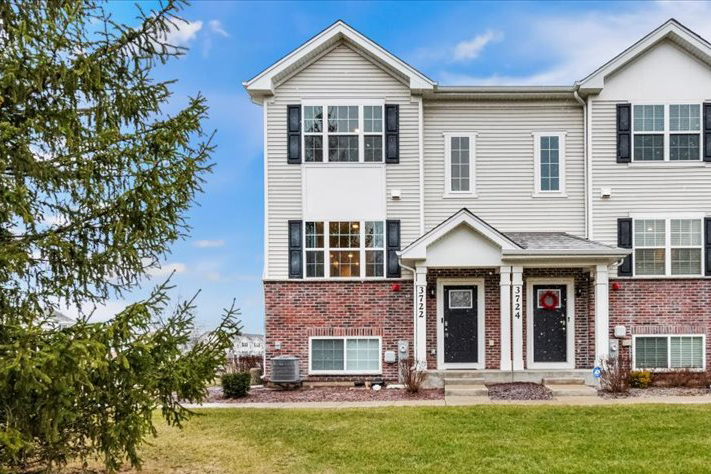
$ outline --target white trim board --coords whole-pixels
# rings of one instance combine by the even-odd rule
[[[455,279],[437,279],[437,309],[436,313],[437,321],[437,370],[452,369],[483,369],[486,367],[485,360],[485,344],[486,340],[485,327],[485,280],[481,278],[459,278]],[[444,363],[444,328],[443,324],[444,310],[443,286],[449,286],[476,286],[477,290],[477,356],[478,362],[474,363]]]
[[[575,303],[574,278],[527,278],[526,284],[526,369],[575,369]],[[533,308],[533,303],[535,299],[533,296],[533,285],[543,285],[541,284],[562,285],[566,285],[566,306],[568,320],[567,329],[567,362],[556,362],[538,363],[533,361],[533,317],[534,313]]]

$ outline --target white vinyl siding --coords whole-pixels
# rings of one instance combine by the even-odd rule
[[[463,207],[468,207],[478,216],[501,231],[540,231],[555,230],[584,236],[583,114],[580,105],[572,101],[529,102],[429,101],[424,102],[425,130],[425,226],[428,231]],[[566,133],[565,147],[566,191],[568,199],[534,197],[534,143],[532,132]],[[458,196],[447,195],[446,182],[445,144],[448,132],[476,130],[475,177],[476,195]]]
[[[617,245],[617,219],[635,214],[664,214],[674,216],[683,213],[698,213],[703,216],[711,207],[711,168],[702,162],[655,163],[648,165],[637,162],[622,164],[616,162],[616,101],[592,100],[592,156],[593,160],[592,187],[593,221],[593,240],[612,245]],[[607,199],[601,198],[600,193],[603,187],[611,189],[612,195]]]
[[[412,100],[408,86],[345,44],[339,44],[310,65],[276,85],[274,98],[268,99],[266,124],[267,128],[267,202],[268,214],[266,242],[268,250],[265,265],[265,278],[270,279],[284,279],[288,277],[287,226],[288,219],[302,219],[302,165],[288,165],[286,158],[286,106],[308,101],[312,104],[319,100],[345,103],[362,104],[368,101],[378,100],[384,104],[399,104],[400,116],[400,163],[386,166],[386,178],[387,196],[393,188],[401,191],[401,200],[388,199],[386,205],[388,218],[401,220],[401,247],[405,246],[420,235],[418,110],[420,105]],[[322,150],[324,163],[328,161],[324,144],[319,142]],[[302,163],[305,157],[305,150],[302,150]]]

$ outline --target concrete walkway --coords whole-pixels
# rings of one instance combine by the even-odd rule
[[[231,408],[240,409],[244,408],[297,409],[336,409],[359,408],[416,406],[462,406],[485,405],[525,405],[578,406],[628,405],[651,404],[711,404],[711,395],[702,395],[698,396],[677,396],[637,397],[610,399],[598,397],[582,397],[578,396],[566,397],[559,397],[553,400],[491,400],[487,397],[478,396],[474,397],[456,397],[456,400],[411,400],[389,401],[337,402],[289,402],[267,403],[207,403],[200,405],[186,405],[187,408]]]

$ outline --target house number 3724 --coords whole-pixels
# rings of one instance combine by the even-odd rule
[[[521,317],[522,295],[522,290],[521,286],[514,286],[514,317],[518,319],[522,318]]]

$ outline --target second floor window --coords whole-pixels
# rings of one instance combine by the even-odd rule
[[[562,195],[565,191],[565,134],[556,132],[537,132],[533,134],[534,138],[534,166],[535,194],[542,196],[548,195],[551,196]]]
[[[305,252],[306,278],[370,278],[384,277],[384,264],[385,260],[384,247],[384,221],[332,221],[328,222],[305,222]]]
[[[633,161],[688,161],[701,159],[701,104],[650,104],[650,105],[633,105]]]
[[[635,219],[634,224],[634,252],[635,272],[636,276],[698,276],[702,274],[702,219]]]
[[[474,194],[474,165],[475,143],[475,134],[465,133],[445,133],[445,195],[470,195]]]
[[[303,145],[305,162],[383,162],[383,105],[367,105],[345,104],[343,105],[303,105]]]

